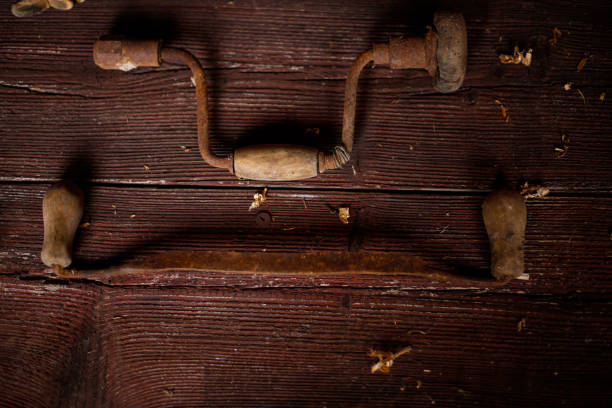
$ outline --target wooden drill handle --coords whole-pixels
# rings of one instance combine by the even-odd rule
[[[318,172],[318,149],[308,146],[273,144],[264,144],[243,147],[235,150],[234,155],[234,172],[237,177],[251,180],[274,181],[288,181],[305,179],[317,176]]]
[[[75,185],[69,182],[63,182],[55,185],[50,188],[45,195],[43,203],[44,240],[41,255],[41,259],[44,264],[50,267],[66,267],[70,265],[72,261],[72,249],[74,237],[83,214],[84,198],[82,191]]]
[[[507,190],[500,190],[492,193],[486,198],[482,206],[483,218],[489,239],[491,251],[491,273],[497,280],[506,280],[516,278],[524,273],[524,255],[523,248],[525,235],[527,216],[525,201],[521,194],[515,191]]]

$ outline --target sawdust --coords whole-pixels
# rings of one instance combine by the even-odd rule
[[[517,332],[519,332],[519,333],[525,329],[526,327],[527,321],[526,317],[524,317],[518,322],[517,327]]]
[[[510,122],[510,116],[509,111],[510,109],[505,106],[500,100],[496,99],[495,102],[499,105],[501,110],[502,116],[505,122],[508,123]]]
[[[526,181],[522,187],[521,194],[525,199],[537,198],[541,198],[546,196],[550,193],[550,189],[539,185],[530,186]]]
[[[340,207],[338,210],[338,214],[339,218],[342,223],[347,224],[349,223],[350,213],[350,211],[348,207]]]
[[[410,352],[412,347],[408,346],[402,349],[396,353],[394,353],[387,351],[371,349],[368,354],[370,357],[374,357],[379,359],[378,363],[373,364],[371,368],[371,373],[375,373],[379,371],[383,373],[389,373],[390,369],[393,364],[395,359],[402,355]]]
[[[569,148],[569,144],[570,140],[565,134],[562,134],[561,139],[561,147],[555,147],[554,150],[556,159],[557,158],[561,158],[565,157]]]
[[[253,202],[251,204],[249,208],[249,212],[260,207],[263,202],[265,202],[267,193],[267,188],[263,188],[265,189],[260,193],[259,192],[254,194],[253,198]]]
[[[576,69],[576,72],[579,72],[584,68],[591,56],[590,55],[582,58],[579,62]]]
[[[500,54],[499,59],[502,64],[522,64],[525,66],[530,66],[532,62],[532,58],[533,50],[531,49],[521,51],[518,46],[514,46],[514,51],[512,55],[506,54]]]
[[[573,83],[571,82],[567,82],[564,86],[564,90],[567,91],[573,89]],[[583,101],[584,104],[586,104],[586,99],[583,93],[579,88],[575,88],[575,89],[581,97]]]
[[[553,30],[553,37],[549,39],[549,43],[551,47],[556,47],[559,39],[560,38],[562,37],[562,32],[556,26]]]

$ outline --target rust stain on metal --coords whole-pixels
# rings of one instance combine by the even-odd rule
[[[201,155],[205,162],[215,167],[225,168],[233,174],[233,160],[232,155],[221,157],[215,155],[210,148],[209,137],[208,104],[204,72],[198,61],[189,53],[181,49],[170,47],[161,47],[161,40],[125,40],[99,39],[94,45],[93,55],[96,65],[103,69],[117,69],[125,71],[144,66],[149,67],[157,67],[163,62],[185,65],[192,71],[192,79],[196,89],[198,143]]]
[[[94,59],[97,65],[105,69],[118,69],[126,71],[142,66],[159,66],[162,61],[187,65],[193,73],[192,80],[196,88],[198,135],[198,143],[202,157],[210,165],[225,169],[241,178],[266,181],[291,181],[314,177],[325,171],[340,168],[349,161],[354,142],[356,103],[359,76],[363,69],[372,62],[396,69],[418,68],[426,70],[434,79],[434,87],[443,92],[451,92],[461,85],[465,73],[467,53],[467,36],[463,17],[456,13],[436,13],[434,20],[437,32],[430,28],[423,38],[393,38],[386,44],[377,44],[371,49],[362,53],[351,65],[346,82],[341,143],[334,147],[331,152],[325,152],[311,147],[290,145],[259,145],[243,147],[224,157],[217,156],[210,149],[207,93],[204,72],[198,61],[185,50],[169,47],[161,48],[161,41],[121,40],[98,40],[94,46]]]
[[[101,69],[116,69],[124,71],[128,71],[138,67],[158,67],[161,62],[161,57],[160,53],[161,47],[161,41],[157,40],[123,40],[101,39],[95,42],[93,51],[94,61]]]
[[[290,253],[238,252],[234,251],[189,251],[185,252],[168,252],[120,266],[97,270],[81,270],[61,269],[55,273],[64,278],[101,280],[124,275],[143,274],[148,272],[195,271],[236,274],[286,276],[312,275],[313,276],[366,274],[373,275],[392,275],[421,277],[438,281],[453,282],[474,285],[482,284],[496,286],[505,284],[505,282],[496,282],[490,277],[474,277],[462,275],[429,266],[419,257],[404,253],[378,252],[365,251],[349,252],[320,251],[316,252]]]
[[[184,50],[170,47],[166,47],[162,49],[162,60],[166,62],[183,64],[188,66],[192,72],[196,89],[197,115],[198,143],[201,155],[205,162],[213,166],[226,169],[233,174],[233,158],[231,154],[225,157],[216,156],[210,149],[210,138],[209,129],[207,93],[204,72],[200,64],[191,54]]]

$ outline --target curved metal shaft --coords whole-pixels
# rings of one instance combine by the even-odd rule
[[[196,58],[186,51],[181,49],[170,47],[165,47],[161,49],[161,57],[162,61],[176,64],[182,64],[188,66],[193,74],[193,79],[196,89],[197,115],[197,132],[198,144],[201,155],[205,162],[213,166],[226,169],[233,173],[233,162],[231,153],[225,157],[216,156],[210,149],[210,142],[208,114],[208,105],[207,94],[204,71]]]
[[[373,61],[374,55],[373,50],[369,50],[362,53],[353,63],[350,68],[346,82],[344,102],[343,124],[342,133],[342,141],[349,156],[352,151],[354,139],[356,104],[358,81],[363,68]]]
[[[357,91],[359,78],[362,71],[368,64],[374,60],[374,53],[372,49],[364,52],[358,57],[354,61],[350,67],[346,82],[345,89],[342,135],[342,144],[335,147],[333,152],[325,154],[321,153],[319,157],[319,172],[340,168],[349,161],[354,142],[354,138]]]

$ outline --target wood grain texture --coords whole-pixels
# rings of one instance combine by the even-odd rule
[[[268,189],[267,199],[257,211],[248,212],[255,190],[133,188],[126,192],[124,187],[96,187],[85,193],[88,198],[83,221],[91,224],[78,232],[74,259],[77,267],[102,267],[157,253],[175,250],[302,251],[307,250],[332,250],[407,251],[438,265],[453,265],[461,269],[474,270],[483,275],[489,274],[489,247],[481,215],[482,196],[449,196],[425,194],[395,194]],[[575,291],[606,292],[610,286],[610,217],[612,202],[611,198],[546,197],[527,201],[528,215],[525,251],[526,270],[530,277],[530,281],[516,281],[498,291],[528,291],[532,293],[566,293]],[[0,207],[0,223],[3,227],[1,245],[2,261],[7,271],[30,271],[35,274],[43,270],[39,257],[42,235],[41,201],[47,186],[43,185],[2,186],[4,199]],[[309,277],[252,277],[180,272],[115,279],[114,284],[138,284],[210,286],[327,286],[382,287],[398,289],[451,286],[414,278],[361,276],[313,278]],[[346,226],[330,210],[342,206],[350,207],[350,223]],[[258,211],[268,212],[272,220],[268,226],[261,226],[255,221]]]
[[[192,2],[181,0],[95,0],[76,5],[70,12],[51,11],[31,19],[15,19],[10,13],[11,0],[0,0],[0,395],[0,407],[383,407],[396,406],[575,407],[612,405],[610,382],[612,309],[610,305],[612,245],[611,118],[607,96],[612,70],[611,5],[602,1],[458,1],[417,2],[354,0],[211,0]],[[67,176],[79,180],[86,192],[84,227],[77,233],[75,255],[77,267],[101,267],[172,250],[311,251],[406,251],[434,262],[486,274],[490,256],[479,209],[486,192],[504,180],[515,188],[522,180],[551,187],[551,196],[527,201],[526,269],[530,278],[496,288],[461,286],[398,276],[237,276],[190,271],[139,275],[104,281],[69,282],[51,278],[39,260],[43,236],[41,202],[49,185]],[[297,183],[262,183],[243,181],[203,163],[197,150],[194,91],[187,70],[169,65],[126,73],[97,70],[92,61],[92,44],[99,36],[112,33],[164,39],[167,44],[188,49],[204,64],[210,89],[212,149],[221,155],[240,145],[268,142],[331,146],[339,140],[345,76],[353,59],[375,42],[386,42],[389,37],[422,33],[437,6],[447,5],[465,13],[469,39],[468,71],[463,88],[449,96],[435,93],[425,71],[394,71],[381,67],[365,69],[359,86],[355,150],[346,168]],[[369,348],[378,347],[395,351],[408,344],[414,349],[396,361],[389,375],[370,375]],[[533,66],[500,65],[497,54],[512,52],[514,45],[533,49]],[[248,212],[254,194],[269,186],[268,198],[260,210]],[[350,223],[342,225],[333,209],[350,206]],[[555,147],[562,147],[562,134],[570,141],[566,156],[555,159]],[[256,224],[258,211],[271,215],[269,225]],[[549,43],[555,27],[563,32],[555,47]],[[510,111],[506,124],[497,100]],[[583,56],[588,61],[579,73],[576,68]]]
[[[5,300],[0,307],[0,355],[0,370],[14,374],[0,385],[0,406],[160,407],[193,406],[242,406],[246,407],[293,406],[432,406],[470,406],[476,404],[501,407],[538,406],[544,400],[552,406],[582,406],[607,405],[612,399],[607,382],[600,374],[611,363],[610,342],[611,309],[608,300],[579,294],[572,298],[540,296],[416,292],[389,295],[372,289],[262,290],[208,289],[110,288],[79,284],[69,286],[20,281],[4,276],[0,280]],[[411,344],[412,352],[397,359],[389,375],[371,375],[370,366],[374,361],[366,355],[370,348],[384,347],[393,349]],[[36,369],[28,369],[21,364],[37,356],[43,356]],[[79,348],[66,347],[78,333]],[[520,332],[517,325],[522,319],[525,325]],[[65,381],[81,386],[68,388]]]
[[[188,48],[201,60],[209,75],[213,148],[220,155],[239,145],[268,142],[303,143],[329,147],[339,139],[344,80],[350,61],[376,41],[421,30],[431,19],[432,6],[392,2],[210,2],[187,6],[180,2],[141,1],[127,6],[121,2],[92,2],[67,13],[49,12],[37,19],[15,20],[1,5],[0,69],[2,73],[0,116],[4,124],[0,144],[0,172],[4,180],[57,180],[74,161],[87,160],[92,181],[107,183],[214,185],[262,185],[258,182],[241,181],[222,170],[209,167],[199,158],[195,138],[195,96],[186,70],[166,67],[160,71],[140,70],[133,73],[103,72],[93,65],[90,46],[95,38],[110,32],[164,36],[171,45]],[[434,93],[424,71],[392,71],[382,68],[368,69],[360,86],[355,154],[348,167],[291,185],[345,188],[488,190],[500,174],[512,181],[539,179],[561,191],[609,191],[610,108],[598,97],[610,87],[610,26],[600,17],[610,6],[593,7],[588,3],[489,2],[454,5],[465,12],[470,36],[468,75],[463,89],[449,96]],[[498,52],[510,52],[514,44],[535,49],[533,67],[499,65]],[[567,156],[557,160],[553,150],[561,145],[562,133],[571,138]],[[564,33],[554,48],[547,42],[556,26]],[[510,110],[511,123],[505,123],[496,99]],[[592,56],[580,73],[575,68],[585,54]],[[568,81],[575,85],[569,92],[562,88]],[[55,148],[51,155],[46,147],[52,142]],[[307,129],[320,129],[318,136]]]

